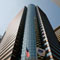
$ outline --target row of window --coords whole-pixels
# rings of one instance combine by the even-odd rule
[[[11,41],[9,44],[5,45],[1,51],[0,50],[0,54],[6,50],[12,45],[14,45],[15,41]]]
[[[39,16],[40,18],[40,23],[41,31],[43,29],[44,30],[43,24],[41,18],[41,16]],[[43,40],[46,38],[45,31],[40,32],[42,33],[42,36]],[[48,41],[47,41],[43,44],[48,45],[46,48],[48,48],[48,50],[51,49],[47,47],[49,47],[49,45]],[[52,56],[52,55],[50,50],[47,54],[47,56],[50,55],[48,56]],[[51,57],[49,58],[53,60],[53,58]]]

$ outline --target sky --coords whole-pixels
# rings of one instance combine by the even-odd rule
[[[48,18],[53,28],[54,29],[60,25],[60,7],[54,3],[50,0],[0,0],[0,35],[4,35],[3,34],[7,28],[9,23],[12,21],[12,20],[18,13],[23,7],[24,9],[24,6],[28,6],[30,4],[34,4],[38,6],[44,11]]]
[[[60,0],[51,0],[54,2],[59,6],[60,6]]]

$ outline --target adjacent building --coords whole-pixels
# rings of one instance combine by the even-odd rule
[[[1,44],[2,37],[0,34],[0,42]]]
[[[28,5],[28,7],[24,7],[19,13],[12,21],[9,25],[4,36],[2,41],[0,45],[0,60],[60,60],[60,46],[57,38],[49,21],[46,15],[39,7],[32,4]]]
[[[57,37],[60,43],[60,26],[59,26],[54,30]]]

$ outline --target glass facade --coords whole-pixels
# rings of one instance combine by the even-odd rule
[[[35,21],[34,17],[36,16],[35,7],[34,5],[29,5],[28,8],[26,19],[25,27],[23,40],[23,44],[22,53],[21,58],[22,56],[21,60],[36,60],[37,56],[36,55],[36,39],[35,26],[34,21]],[[26,53],[26,47],[29,51],[30,56],[31,57],[27,58]],[[32,14],[32,12],[33,12],[33,13]]]

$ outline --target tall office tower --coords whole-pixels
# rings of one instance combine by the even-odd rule
[[[25,8],[21,10],[21,11],[13,20],[9,25],[4,36],[0,46],[0,60],[44,60],[42,59],[47,60],[60,60],[60,47],[57,39],[52,27],[51,26],[51,25],[47,17],[43,11],[37,6],[31,4],[27,7],[23,7]]]
[[[59,26],[54,30],[57,37],[60,43],[60,26]]]

